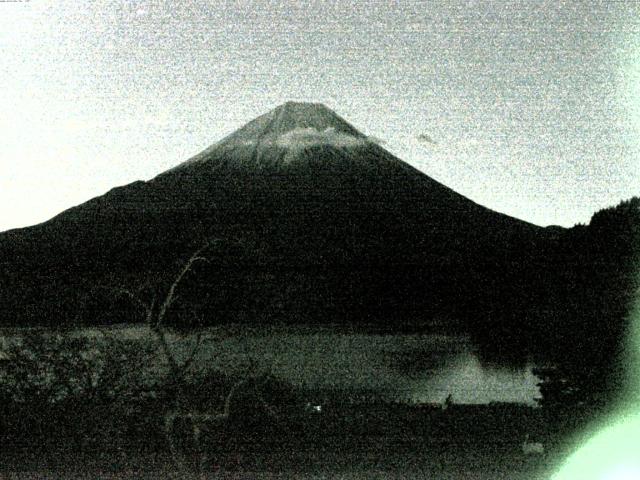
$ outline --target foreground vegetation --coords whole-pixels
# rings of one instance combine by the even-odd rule
[[[464,472],[476,472],[473,478],[497,478],[499,471],[510,472],[510,478],[531,478],[554,463],[554,454],[563,454],[565,433],[575,430],[582,413],[509,404],[479,405],[451,405],[446,411],[434,405],[414,405],[378,400],[363,401],[347,392],[335,392],[319,402],[315,392],[291,386],[248,362],[245,374],[233,376],[194,361],[180,377],[175,377],[153,336],[107,330],[83,332],[33,332],[5,341],[5,360],[0,363],[0,439],[6,472],[37,471],[66,478],[92,471],[115,476],[173,475],[233,475],[250,472],[252,477],[287,472],[300,478],[313,478],[321,472],[342,478],[368,478],[381,472],[411,478],[431,474],[438,478],[464,478]],[[194,422],[187,416],[179,417],[169,433],[165,427],[166,418],[179,402],[182,412],[228,415],[223,423],[202,422],[200,438],[194,438]],[[524,431],[543,441],[548,451],[543,457],[527,458],[520,452]],[[175,355],[181,362],[194,344],[199,334],[179,335],[182,352]]]

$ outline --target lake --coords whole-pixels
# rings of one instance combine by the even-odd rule
[[[245,375],[250,370],[270,373],[297,386],[315,389],[365,390],[390,400],[412,403],[440,403],[450,394],[455,403],[513,402],[534,405],[539,394],[538,379],[532,372],[532,364],[515,367],[505,367],[483,364],[469,337],[438,334],[388,334],[347,331],[340,327],[263,327],[225,326],[211,329],[206,332],[196,363],[208,369],[220,369],[230,374]],[[105,330],[125,337],[145,341],[154,340],[144,326],[126,326],[103,329],[88,328],[81,331],[83,335],[99,335]],[[176,351],[187,352],[193,339],[171,335],[170,339],[176,347]],[[5,331],[0,350],[5,339],[21,335],[20,331]]]

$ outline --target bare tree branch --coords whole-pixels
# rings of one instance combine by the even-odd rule
[[[149,310],[148,309],[147,315],[145,320],[149,327],[153,329],[154,322],[153,321],[153,316],[154,312],[157,302],[157,296],[154,296],[152,299]]]
[[[171,285],[167,294],[161,306],[156,319],[158,328],[164,320],[167,311],[175,301],[175,292],[184,277],[191,269],[195,263],[200,261],[205,262],[209,260],[200,254],[218,240],[207,242],[207,243],[193,254],[185,264]]]
[[[187,356],[181,367],[182,373],[186,372],[193,362],[198,351],[202,343],[203,336],[201,332],[198,332],[196,336],[195,342],[190,352]]]
[[[135,294],[129,290],[123,287],[103,286],[98,286],[94,289],[103,290],[107,290],[113,293],[118,295],[127,297],[134,304],[142,308],[148,318],[152,313],[152,305],[148,305],[143,301]]]
[[[223,415],[228,418],[230,414],[231,405],[234,397],[239,388],[248,383],[252,379],[248,377],[240,380],[235,383],[227,395],[224,406]]]
[[[167,381],[172,382],[177,386],[193,363],[202,344],[203,338],[202,332],[198,332],[192,347],[183,362],[179,362],[173,350],[164,327],[167,313],[178,298],[177,291],[184,278],[197,262],[210,262],[203,254],[205,250],[221,240],[217,239],[208,241],[187,260],[173,280],[164,298],[154,296],[148,304],[141,300],[138,295],[123,287],[108,288],[111,292],[125,296],[134,304],[141,308],[145,315],[146,323],[157,339],[161,351],[168,365],[169,371]],[[185,466],[175,441],[175,422],[178,418],[189,419],[192,423],[194,441],[200,456],[199,470],[202,475],[204,468],[204,461],[206,457],[200,446],[200,433],[203,422],[212,422],[217,425],[224,425],[228,419],[232,401],[239,388],[250,381],[252,377],[248,377],[234,384],[225,399],[224,412],[216,415],[206,414],[200,414],[188,411],[185,400],[178,390],[175,391],[174,404],[165,415],[164,431],[173,459],[183,471]],[[260,395],[260,400],[268,411],[273,411]]]
[[[179,365],[172,351],[166,336],[164,329],[159,326],[153,326],[152,330],[156,336],[160,345],[162,351],[169,365],[171,372],[172,376],[174,376],[174,381],[178,381],[177,377],[181,375],[182,370]]]

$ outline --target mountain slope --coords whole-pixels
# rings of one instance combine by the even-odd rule
[[[147,182],[134,182],[64,212],[44,224],[0,234],[0,256],[2,260],[4,308],[0,315],[0,324],[62,324],[77,321],[131,321],[133,312],[123,313],[120,306],[99,309],[102,313],[93,319],[79,313],[95,286],[124,286],[133,290],[150,283],[161,289],[188,255],[212,237],[224,241],[210,255],[214,260],[184,285],[183,306],[198,310],[207,321],[325,321],[354,323],[381,322],[400,328],[426,324],[436,315],[450,317],[470,316],[474,299],[490,297],[495,282],[528,282],[531,262],[536,262],[554,233],[481,207],[393,156],[323,105],[289,102],[258,118],[186,162]],[[176,321],[188,321],[186,310],[175,314]]]

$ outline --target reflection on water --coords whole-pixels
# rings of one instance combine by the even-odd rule
[[[234,335],[212,344],[203,354],[203,361],[227,370],[236,366],[241,370],[249,357],[273,374],[295,384],[318,388],[348,388],[374,390],[393,399],[416,403],[441,403],[450,393],[455,403],[513,402],[535,404],[535,398],[539,397],[538,379],[531,371],[532,365],[511,368],[483,365],[468,338],[439,335],[421,335],[415,334],[389,335],[354,333],[337,333],[327,330],[301,333],[291,329],[272,330],[268,332],[254,332],[250,335]]]
[[[531,365],[510,368],[485,365],[480,361],[475,349],[468,338],[442,335],[407,334],[395,335],[368,333],[341,332],[336,329],[288,327],[278,328],[241,328],[224,327],[211,331],[204,341],[197,363],[208,369],[220,369],[230,374],[245,375],[248,368],[259,368],[295,385],[323,389],[354,389],[372,391],[388,399],[416,403],[440,403],[450,394],[455,403],[513,402],[535,404],[535,398],[539,396],[538,379],[531,371]],[[112,328],[112,334],[140,341],[151,340],[150,333],[145,327]],[[82,335],[101,335],[96,329],[84,329]],[[175,343],[189,350],[188,340]]]
[[[517,403],[535,404],[535,398],[539,398],[538,378],[531,372],[531,366],[519,369],[498,368],[489,366],[483,366],[476,355],[472,352],[466,352],[457,354],[445,368],[434,372],[430,375],[425,374],[423,379],[412,384],[413,395],[411,400],[415,402],[441,402],[450,392],[457,403],[519,402]]]

